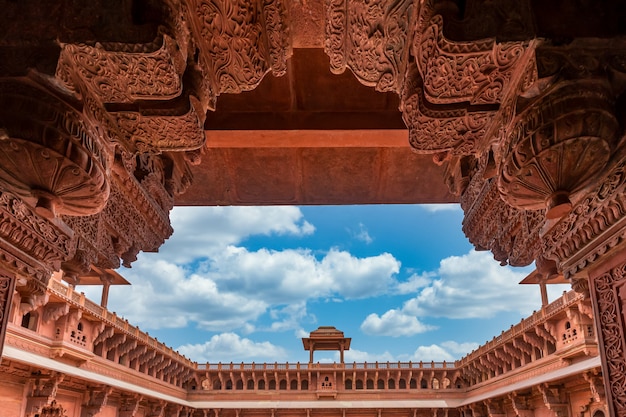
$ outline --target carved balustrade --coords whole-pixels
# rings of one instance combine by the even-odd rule
[[[84,296],[56,279],[51,279],[47,290],[48,302],[39,308],[27,313],[29,320],[25,321],[20,311],[13,311],[13,322],[22,326],[11,326],[9,332],[9,345],[16,339],[12,338],[25,331],[24,326],[43,336],[48,346],[47,356],[62,358],[96,369],[100,366],[125,367],[129,372],[146,375],[177,387],[187,386],[196,368],[196,364],[182,355],[147,334],[114,313],[92,302]]]

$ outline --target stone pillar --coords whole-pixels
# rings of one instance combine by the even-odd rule
[[[7,326],[9,320],[9,316],[15,285],[15,277],[4,275],[0,275],[0,358],[2,355]]]
[[[607,405],[612,416],[626,416],[626,246],[608,259],[590,270],[589,275],[590,293],[593,305],[597,334],[600,350]]]

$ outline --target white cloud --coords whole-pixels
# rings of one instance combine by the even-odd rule
[[[274,331],[294,330],[301,326],[301,320],[312,318],[306,313],[306,301],[331,297],[350,298],[363,298],[382,294],[395,284],[394,276],[399,270],[399,262],[389,254],[363,258],[357,258],[346,252],[332,249],[319,260],[308,250],[271,251],[266,249],[251,251],[241,247],[229,246],[220,252],[215,251],[212,257],[194,271],[166,261],[139,262],[126,274],[133,285],[129,288],[112,288],[110,309],[117,311],[134,323],[143,328],[184,327],[194,323],[200,328],[215,331],[239,330],[248,333],[253,329],[259,329],[252,324],[262,315],[269,311],[274,321],[267,330]]]
[[[434,212],[449,211],[460,211],[462,210],[459,204],[455,203],[447,203],[445,204],[421,204],[418,206],[429,212],[436,213]]]
[[[405,336],[410,336],[432,330],[436,328],[435,326],[426,325],[422,323],[413,315],[408,315],[397,310],[393,309],[389,310],[380,317],[376,314],[370,314],[363,322],[360,328],[365,334],[396,337]]]
[[[501,312],[518,312],[523,315],[528,315],[535,309],[540,308],[540,300],[537,288],[517,284],[527,275],[527,271],[516,270],[510,267],[503,267],[487,252],[477,252],[472,250],[468,254],[461,256],[452,256],[441,261],[440,266],[430,284],[420,290],[414,298],[406,302],[402,308],[403,313],[422,317],[426,316],[443,317],[455,319],[464,318],[490,318]]]
[[[476,343],[459,343],[455,341],[447,341],[440,344],[432,344],[428,346],[419,346],[415,351],[411,357],[410,360],[414,362],[425,361],[431,361],[440,362],[444,361],[448,362],[452,362],[461,358],[480,346]]]
[[[263,361],[273,362],[281,358],[286,358],[286,354],[285,350],[268,342],[255,342],[247,338],[242,338],[238,335],[234,333],[224,333],[212,336],[210,340],[202,344],[189,344],[183,345],[177,348],[180,353],[200,363],[214,363],[221,362],[226,363],[233,362],[235,363],[240,362]]]
[[[453,362],[456,358],[443,348],[443,347],[433,344],[429,346],[419,346],[415,351],[411,359],[414,362],[418,362],[422,361],[427,362],[433,361],[438,362],[444,361],[449,362]]]
[[[233,329],[243,327],[248,321],[253,321],[266,311],[268,304],[262,300],[246,297],[235,292],[221,292],[215,282],[196,274],[190,273],[184,268],[162,260],[158,260],[151,264],[139,263],[127,275],[133,284],[130,288],[112,287],[109,309],[120,313],[134,324],[146,329],[163,328],[179,328],[195,323],[200,327],[207,330]]]
[[[359,224],[359,228],[358,232],[354,233],[353,234],[354,238],[367,244],[371,244],[373,242],[373,238],[369,235],[369,233],[364,224],[360,223]]]
[[[397,283],[396,292],[399,294],[408,294],[417,292],[418,289],[428,286],[436,275],[432,272],[428,273],[418,274],[413,274],[405,281]]]
[[[442,260],[437,271],[412,276],[408,281],[397,285],[396,290],[400,294],[416,292],[414,297],[404,302],[401,307],[389,310],[380,316],[376,314],[369,314],[361,325],[361,330],[367,334],[387,336],[408,336],[431,330],[433,327],[423,323],[425,317],[443,317],[451,319],[478,318],[490,318],[502,312],[516,312],[525,317],[541,306],[540,293],[536,286],[519,285],[520,281],[527,275],[527,271],[500,266],[488,252],[477,252],[473,250],[462,256],[453,256]],[[447,357],[441,352],[433,352],[442,357]],[[440,349],[429,346],[422,349]]]
[[[175,207],[170,214],[171,223],[174,229],[174,233],[159,250],[159,258],[182,264],[190,262],[195,259],[208,257],[216,250],[220,250],[229,245],[236,245],[246,238],[253,235],[269,235],[273,234],[302,236],[312,234],[315,230],[314,226],[304,220],[302,212],[298,207],[288,206],[276,206],[254,207],[242,206],[244,207]]]

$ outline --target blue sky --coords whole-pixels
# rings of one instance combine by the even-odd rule
[[[334,326],[352,338],[352,346],[345,356],[346,361],[437,361],[458,359],[541,307],[538,286],[517,284],[533,269],[501,267],[488,252],[476,252],[461,231],[463,214],[458,205],[379,205],[375,206],[177,207],[170,214],[175,233],[157,253],[141,254],[131,268],[118,271],[132,283],[132,287],[113,287],[110,294],[109,308],[193,360],[200,362],[307,362],[309,357],[302,347],[301,339],[320,326]],[[315,361],[339,360],[332,352],[316,352]],[[100,293],[94,288],[77,287],[97,301]],[[568,287],[552,286],[549,293],[551,301]]]

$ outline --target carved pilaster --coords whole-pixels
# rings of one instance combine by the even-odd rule
[[[603,374],[607,403],[614,416],[626,416],[626,328],[624,318],[626,314],[626,264],[623,257],[626,252],[622,250],[621,255],[611,259],[602,266],[597,267],[590,271],[590,280],[591,294],[596,320],[596,325],[598,329],[598,339],[603,366]]]
[[[15,285],[15,277],[0,275],[0,358],[2,355],[7,326],[9,321],[9,317]]]

